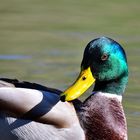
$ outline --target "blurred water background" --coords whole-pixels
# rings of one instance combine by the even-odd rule
[[[124,106],[128,124],[128,134],[130,140],[140,140],[140,61],[140,1],[138,0],[108,0],[104,1],[98,0],[61,0],[57,1],[51,0],[0,0],[0,77],[16,78],[23,80],[40,83],[47,86],[57,88],[63,90],[70,85],[71,85],[77,76],[80,70],[80,65],[84,49],[87,43],[94,38],[101,36],[107,36],[114,39],[124,46],[127,54],[130,72],[129,83],[125,94],[123,98],[123,104]]]

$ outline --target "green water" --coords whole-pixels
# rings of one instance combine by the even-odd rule
[[[16,78],[40,83],[50,87],[54,87],[63,90],[74,81],[78,74],[79,73],[82,56],[85,46],[90,40],[99,36],[108,36],[114,39],[124,46],[128,57],[129,68],[130,70],[129,83],[125,94],[123,98],[123,104],[127,119],[129,140],[140,140],[140,85],[139,87],[140,80],[140,62],[139,64],[140,56],[140,7],[140,0],[113,0],[115,1],[108,0],[104,1],[96,0],[69,0],[61,0],[57,1],[49,0],[0,0],[0,72],[1,77]]]

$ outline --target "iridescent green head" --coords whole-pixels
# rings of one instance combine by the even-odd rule
[[[128,81],[128,67],[126,55],[124,50],[119,43],[109,38],[105,37],[103,37],[95,39],[88,43],[87,47],[85,49],[83,60],[81,65],[82,69],[85,69],[90,66],[92,74],[96,80],[95,84],[94,91],[99,91],[111,93],[116,94],[120,94],[124,93],[125,88]]]
[[[92,91],[99,91],[101,92],[114,94],[121,95],[124,93],[125,88],[128,81],[128,68],[126,56],[124,49],[122,48],[120,44],[113,40],[109,38],[105,37],[101,37],[93,40],[89,42],[85,49],[84,54],[84,56],[81,65],[81,72],[78,78],[74,84],[63,93],[61,94],[62,98],[60,99],[64,100],[69,101],[73,100],[77,98],[82,94],[95,82],[94,90]]]

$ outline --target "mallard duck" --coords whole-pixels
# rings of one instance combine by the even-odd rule
[[[63,140],[67,140],[71,139],[78,140],[103,140],[127,140],[127,128],[125,116],[121,102],[122,100],[122,96],[125,90],[128,80],[128,68],[126,56],[124,51],[120,44],[113,40],[109,38],[105,37],[100,37],[89,42],[86,47],[84,52],[84,56],[81,65],[81,72],[79,76],[72,86],[63,92],[49,89],[45,87],[38,85],[32,87],[23,84],[14,84],[20,82],[13,82],[8,80],[2,79],[1,83],[0,94],[0,99],[1,112],[1,119],[0,124],[4,123],[4,125],[8,133],[15,137],[19,139],[30,139]],[[95,84],[93,91],[89,97],[83,102],[75,99],[84,93],[94,82]],[[60,102],[62,101],[69,101],[67,102]],[[5,118],[6,122],[4,122]]]

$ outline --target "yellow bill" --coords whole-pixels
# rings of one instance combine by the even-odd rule
[[[65,96],[65,101],[69,101],[73,100],[77,98],[85,92],[95,81],[95,79],[92,74],[91,71],[90,67],[89,67],[86,69],[81,71],[81,72],[78,78],[75,83],[61,94],[61,96]]]

